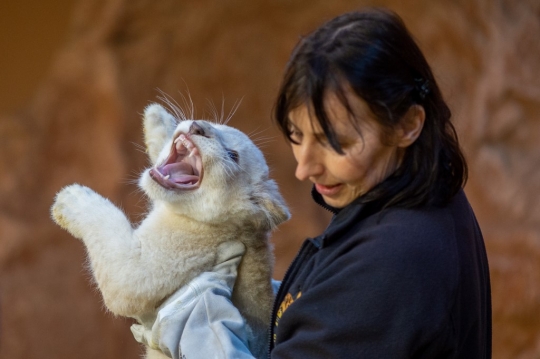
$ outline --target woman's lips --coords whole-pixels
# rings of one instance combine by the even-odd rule
[[[315,188],[317,192],[324,196],[331,196],[336,194],[341,189],[342,185],[342,184],[333,185],[331,186],[327,186],[320,184],[315,184]]]

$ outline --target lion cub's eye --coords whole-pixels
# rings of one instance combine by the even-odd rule
[[[226,149],[227,153],[230,158],[237,163],[238,163],[239,159],[239,155],[237,151],[229,149]]]

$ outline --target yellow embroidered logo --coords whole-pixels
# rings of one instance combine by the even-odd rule
[[[277,327],[280,320],[285,311],[287,310],[290,305],[294,303],[294,301],[301,297],[302,293],[301,291],[297,293],[295,297],[293,297],[289,292],[285,297],[283,301],[282,301],[278,310],[276,314],[276,319],[274,324],[276,328]],[[276,334],[274,334],[273,337],[274,343],[276,340]]]

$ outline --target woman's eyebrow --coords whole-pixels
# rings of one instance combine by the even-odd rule
[[[287,124],[287,126],[289,129],[292,128],[295,130],[299,130],[298,126],[291,120],[289,120]]]

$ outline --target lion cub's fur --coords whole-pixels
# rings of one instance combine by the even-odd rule
[[[228,126],[200,120],[196,121],[184,119],[179,122],[160,105],[152,104],[146,108],[143,119],[145,140],[152,167],[145,170],[138,183],[150,199],[151,208],[145,219],[135,228],[128,220],[124,213],[108,200],[87,187],[76,184],[65,187],[57,195],[51,210],[54,221],[73,235],[83,241],[87,250],[93,275],[102,294],[106,306],[113,314],[134,318],[149,328],[156,316],[156,308],[170,295],[198,274],[211,269],[215,263],[217,245],[225,241],[238,240],[244,243],[247,249],[240,266],[232,300],[240,310],[253,332],[250,342],[251,350],[258,356],[263,354],[273,297],[271,283],[273,260],[268,238],[270,230],[289,218],[289,213],[274,181],[269,178],[268,168],[261,152],[245,134]],[[187,134],[197,150],[203,168],[199,187],[190,189],[167,189],[151,178],[152,171],[169,158],[176,139],[180,133]],[[148,349],[147,358],[165,358],[161,352]],[[194,121],[200,131],[191,133]]]

